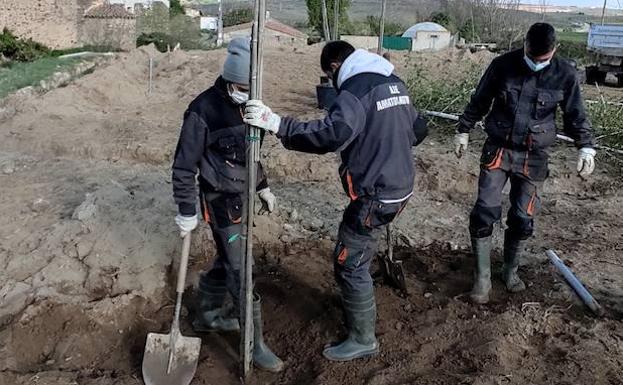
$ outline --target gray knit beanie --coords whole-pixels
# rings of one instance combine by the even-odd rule
[[[228,82],[244,85],[249,85],[250,71],[250,39],[242,37],[231,40],[228,46],[228,55],[223,67],[222,78]]]

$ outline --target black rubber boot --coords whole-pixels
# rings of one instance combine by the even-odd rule
[[[509,292],[515,293],[520,292],[526,289],[526,285],[519,277],[517,273],[521,256],[522,256],[527,241],[516,238],[506,233],[504,243],[504,254],[503,277],[506,287]]]
[[[369,292],[362,294],[356,294],[348,293],[346,290],[342,290],[342,298],[349,334],[346,340],[340,343],[325,348],[322,355],[327,359],[333,361],[347,361],[377,354],[379,351],[379,346],[375,336],[376,312],[376,307],[373,287]]]
[[[198,294],[199,298],[195,321],[193,321],[193,327],[196,332],[226,331],[224,332],[239,331],[240,328],[237,316],[233,314],[233,310],[231,306],[224,308],[224,304],[227,293],[226,282],[225,278],[219,277],[218,271],[211,271],[207,273],[202,273],[200,277]]]
[[[270,350],[264,342],[263,337],[263,327],[261,313],[261,299],[259,295],[254,294],[253,311],[254,333],[253,360],[254,363],[258,368],[272,372],[279,372],[283,370],[284,365],[283,361]]]
[[[492,236],[481,238],[472,238],[472,250],[475,260],[475,264],[474,285],[470,294],[471,301],[477,304],[485,304],[489,302],[489,293],[491,289],[491,262],[490,257],[492,246]]]

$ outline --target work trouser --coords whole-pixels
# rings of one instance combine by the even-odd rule
[[[334,272],[336,280],[342,291],[347,291],[352,294],[368,294],[372,289],[373,281],[369,271],[372,259],[376,253],[380,234],[380,228],[392,222],[406,205],[407,200],[397,203],[383,203],[377,200],[359,196],[356,200],[352,200],[345,210],[342,221],[339,227],[338,239],[333,256],[334,262]]]
[[[242,234],[242,218],[243,202],[241,194],[236,194],[213,192],[202,192],[200,198],[203,219],[210,225],[218,254],[208,274],[216,279],[225,279],[227,289],[231,296],[236,313],[239,314],[240,298],[240,272],[244,254],[244,244]]]
[[[541,150],[537,151],[520,151],[494,146],[487,143],[483,150],[478,188],[478,198],[470,216],[470,232],[472,237],[477,238],[487,237],[492,235],[494,224],[501,219],[502,211],[502,192],[506,183],[510,178],[510,200],[511,206],[507,215],[507,226],[506,235],[516,239],[528,239],[534,232],[534,218],[540,206],[539,190],[548,174],[547,163],[547,153]]]

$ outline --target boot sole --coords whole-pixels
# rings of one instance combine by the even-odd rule
[[[254,366],[259,369],[265,371],[273,373],[277,373],[283,371],[285,365],[283,363],[278,367],[275,368],[271,367],[265,367],[261,366],[254,362]]]
[[[379,353],[379,349],[377,346],[377,348],[370,350],[358,353],[358,354],[348,357],[340,358],[331,357],[329,356],[323,351],[323,357],[328,360],[330,361],[337,362],[345,362],[361,358],[363,358],[377,355]]]

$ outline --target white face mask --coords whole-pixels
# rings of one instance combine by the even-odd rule
[[[233,102],[238,105],[246,103],[249,99],[249,94],[245,92],[240,91],[231,86],[230,86],[228,90],[228,92]]]
[[[546,61],[538,63],[536,63],[532,60],[526,55],[524,55],[524,60],[528,66],[532,71],[537,72],[542,70],[549,66],[551,62],[551,60]]]

